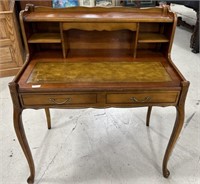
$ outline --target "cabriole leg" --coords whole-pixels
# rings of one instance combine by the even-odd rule
[[[164,178],[168,178],[170,174],[170,173],[167,167],[168,161],[171,154],[178,138],[180,134],[181,130],[183,126],[185,113],[185,101],[189,85],[189,83],[188,81],[184,81],[183,83],[182,81],[182,90],[180,96],[179,101],[176,107],[176,112],[177,112],[176,116],[176,120],[174,126],[169,142],[164,156],[162,169]]]
[[[166,150],[163,162],[163,176],[166,178],[168,178],[170,174],[169,170],[167,168],[167,164],[172,151],[178,138],[180,133],[183,126],[184,118],[184,107],[177,107],[176,110],[177,108],[177,113],[176,120],[171,136]]]
[[[34,183],[35,171],[35,169],[34,164],[31,152],[27,141],[23,125],[22,120],[22,110],[20,109],[15,109],[14,107],[14,126],[17,137],[21,146],[26,157],[27,161],[29,165],[30,171],[30,175],[28,179],[27,180],[28,183],[30,184]]]

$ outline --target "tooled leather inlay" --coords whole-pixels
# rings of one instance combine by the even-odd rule
[[[86,83],[90,82],[94,83],[103,82],[168,82],[172,80],[169,75],[166,71],[162,64],[158,62],[73,62],[75,63],[69,62],[63,62],[65,63],[57,62],[37,62],[29,78],[28,79],[27,83],[70,83]]]

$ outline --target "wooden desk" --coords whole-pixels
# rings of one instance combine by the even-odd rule
[[[189,85],[170,59],[170,54],[176,23],[176,16],[172,13],[168,11],[167,7],[160,8],[140,9],[118,8],[71,8],[59,10],[55,9],[30,6],[20,13],[22,30],[27,53],[27,59],[22,69],[16,77],[9,85],[14,107],[14,125],[16,133],[29,165],[30,171],[30,176],[27,183],[33,183],[35,175],[34,163],[24,130],[21,116],[24,109],[29,108],[37,109],[44,108],[47,116],[47,123],[49,130],[51,127],[49,108],[86,108],[90,107],[97,108],[119,107],[122,108],[148,106],[146,126],[149,126],[150,117],[152,106],[175,106],[177,110],[177,116],[172,134],[167,147],[163,161],[163,176],[167,178],[170,174],[167,168],[167,164],[171,153],[181,130],[184,120],[184,104]]]

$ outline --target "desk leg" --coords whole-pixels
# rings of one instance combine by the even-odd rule
[[[167,164],[172,151],[178,138],[180,133],[183,126],[184,118],[184,107],[177,107],[177,114],[175,124],[169,141],[165,154],[163,162],[163,176],[166,178],[168,178],[170,174],[169,170],[167,168]]]
[[[45,108],[45,110],[47,122],[48,129],[51,129],[51,123],[50,112],[49,108]]]
[[[22,111],[23,110],[14,108],[14,126],[17,137],[22,148],[28,162],[30,170],[30,175],[28,179],[27,180],[28,183],[30,184],[34,183],[35,171],[35,169],[34,164],[31,152],[27,141],[23,125],[22,120]]]
[[[185,101],[189,85],[189,82],[186,82],[182,83],[183,88],[182,89],[181,95],[179,99],[178,105],[176,106],[176,110],[177,114],[176,115],[176,119],[174,127],[168,144],[166,151],[164,156],[162,169],[163,173],[163,176],[166,178],[168,178],[170,174],[169,170],[167,168],[168,161],[171,154],[178,138],[180,133],[183,126],[184,121],[185,111],[184,107],[185,105]]]
[[[149,106],[148,108],[146,120],[146,126],[149,126],[150,119],[152,108],[152,106]]]

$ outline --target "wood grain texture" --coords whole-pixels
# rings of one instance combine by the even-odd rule
[[[0,61],[0,77],[7,76],[9,76],[17,73],[17,72],[21,67],[23,63],[23,50],[20,36],[18,30],[18,26],[15,15],[14,5],[14,1],[10,1],[7,8],[5,9],[8,11],[4,11],[0,12],[0,54],[1,52]],[[3,1],[1,3],[5,2],[7,1]]]
[[[1,52],[0,57],[0,64],[5,63],[13,62],[12,61],[12,56],[11,51],[9,47],[0,47],[0,54]]]
[[[0,3],[0,11],[2,11],[7,12],[5,11],[9,12],[7,11],[12,11],[13,7],[13,1],[3,0],[1,0]]]

